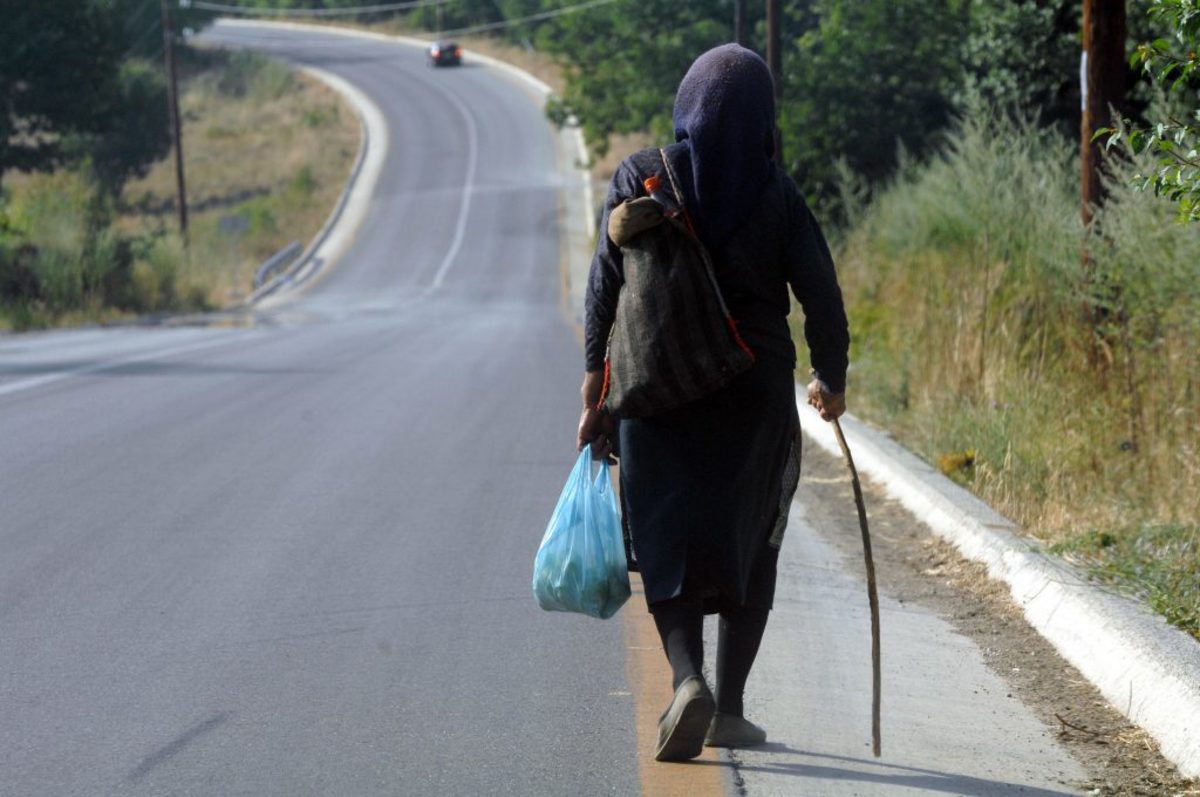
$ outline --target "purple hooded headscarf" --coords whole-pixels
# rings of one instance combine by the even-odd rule
[[[735,44],[727,44],[708,51],[695,60],[678,87],[673,116],[677,146],[669,149],[690,210],[696,222],[700,236],[711,247],[719,247],[745,222],[761,201],[763,191],[777,168],[773,160],[775,117],[773,81],[766,63],[755,52]]]

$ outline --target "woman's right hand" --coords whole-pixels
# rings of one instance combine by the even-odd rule
[[[577,431],[577,450],[581,451],[589,443],[593,444],[592,453],[593,459],[598,460],[609,457],[614,449],[612,438],[615,430],[615,422],[611,414],[599,408],[603,394],[604,370],[586,371],[581,388],[581,396],[583,407]]]
[[[615,428],[615,424],[610,414],[594,407],[583,407],[577,433],[577,450],[582,450],[588,443],[592,444],[592,455],[595,460],[605,459],[611,455],[613,450],[612,438]]]

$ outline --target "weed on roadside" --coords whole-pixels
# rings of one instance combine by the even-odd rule
[[[1052,546],[1050,550],[1085,566],[1090,574],[1099,581],[1119,587],[1145,600],[1171,623],[1200,640],[1200,524],[1148,523],[1125,528],[1089,531]]]

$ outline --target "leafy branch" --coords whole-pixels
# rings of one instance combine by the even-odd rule
[[[1097,135],[1108,135],[1106,149],[1123,142],[1133,154],[1149,153],[1157,163],[1157,169],[1148,174],[1137,174],[1134,182],[1143,190],[1153,190],[1156,195],[1165,196],[1179,205],[1179,215],[1182,220],[1200,221],[1200,108],[1196,108],[1187,120],[1171,116],[1148,127],[1137,127],[1127,120],[1118,128],[1099,131]],[[1171,92],[1181,92],[1194,87],[1194,78],[1200,75],[1200,61],[1196,52],[1200,34],[1200,0],[1152,0],[1149,15],[1168,24],[1174,32],[1174,42],[1164,37],[1140,44],[1131,56],[1131,66],[1140,66],[1153,82]]]

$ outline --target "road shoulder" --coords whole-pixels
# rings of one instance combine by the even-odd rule
[[[996,598],[1032,635],[996,652],[997,661],[1039,641],[1074,674],[1066,677],[1088,682],[1093,699],[1111,713],[1093,714],[1077,722],[1064,715],[1068,723],[1088,728],[1083,732],[1062,723],[1061,730],[1101,741],[1111,752],[1125,742],[1140,750],[1155,747],[1186,776],[1195,776],[1200,769],[1200,653],[1194,641],[1136,602],[1091,583],[1067,565],[1045,554],[1035,541],[1021,536],[1014,525],[882,434],[853,418],[843,421],[858,466],[876,485],[876,503],[868,508],[873,518],[890,501],[927,525],[945,547],[941,556],[948,562],[972,560],[977,591]],[[840,458],[831,429],[802,405],[803,423],[812,440],[826,453]],[[1186,784],[1152,756],[1142,763],[1152,771],[1163,770],[1161,780],[1183,788]],[[1148,733],[1142,739],[1117,711]],[[1064,707],[1068,712],[1088,702],[1082,697]],[[925,543],[913,543],[912,555],[921,556]],[[1053,714],[1042,718],[1057,724]]]
[[[1055,739],[1052,730],[1015,696],[1004,674],[989,666],[987,647],[960,633],[942,606],[911,600],[906,581],[898,579],[897,559],[914,544],[921,525],[895,504],[883,507],[876,491],[868,495],[879,542],[876,557],[881,583],[883,673],[882,758],[871,757],[871,694],[870,625],[856,515],[849,479],[839,462],[810,446],[805,456],[802,480],[781,552],[775,609],[747,691],[747,716],[768,728],[771,744],[732,753],[742,793],[756,797],[771,795],[891,795],[895,794],[1056,795],[1077,794],[1090,775]],[[911,583],[936,583],[936,579],[913,572]],[[1006,646],[1011,640],[996,638],[989,646]]]

